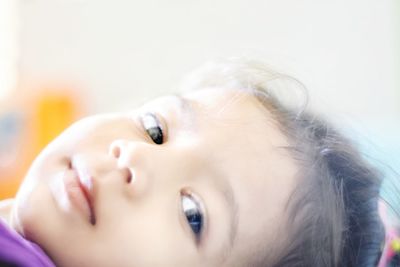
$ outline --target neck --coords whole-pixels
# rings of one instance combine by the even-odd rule
[[[11,212],[13,206],[14,200],[15,199],[8,199],[0,201],[0,219],[1,219],[6,222],[5,223],[9,225],[10,224]]]

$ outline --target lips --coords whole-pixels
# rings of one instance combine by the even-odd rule
[[[71,174],[64,177],[65,190],[71,203],[89,220],[90,224],[95,225],[96,221],[94,205],[93,183],[93,179],[80,170],[73,167]]]
[[[94,205],[93,190],[93,181],[91,177],[90,176],[83,179],[79,174],[79,172],[75,172],[77,173],[77,177],[80,189],[81,189],[89,207],[90,212],[89,219],[91,224],[95,226],[96,221],[94,209]]]

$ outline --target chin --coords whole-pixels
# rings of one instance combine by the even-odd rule
[[[34,234],[34,227],[36,219],[39,215],[39,210],[34,208],[36,201],[34,191],[28,190],[23,186],[18,193],[16,198],[16,202],[13,210],[11,223],[13,228],[27,239],[31,239]]]
[[[11,226],[26,239],[39,243],[40,238],[46,228],[50,228],[51,213],[49,211],[50,203],[49,195],[37,184],[27,182],[29,181],[24,181],[17,194],[15,204],[13,208],[11,220]]]

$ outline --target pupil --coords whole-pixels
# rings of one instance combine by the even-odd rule
[[[197,212],[196,214],[192,214],[187,216],[189,222],[194,233],[197,234],[200,232],[202,223],[202,217]]]
[[[163,138],[162,131],[160,127],[152,127],[147,130],[149,135],[153,141],[154,143],[158,144],[162,144],[163,142]]]

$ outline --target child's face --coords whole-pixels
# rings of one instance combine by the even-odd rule
[[[13,215],[13,226],[28,238],[40,244],[59,266],[142,266],[233,266],[243,264],[248,257],[254,257],[259,249],[274,248],[284,234],[285,212],[284,207],[296,183],[295,174],[297,169],[294,162],[283,148],[289,144],[272,119],[255,98],[242,92],[222,89],[205,89],[185,95],[183,99],[172,96],[159,98],[132,112],[93,116],[75,123],[45,149],[33,164],[17,196],[17,203]],[[140,115],[153,113],[160,121],[164,136],[163,145],[155,144],[141,124]],[[90,219],[90,210],[80,189],[72,184],[66,187],[70,194],[65,194],[65,183],[77,176],[83,181],[92,181],[90,195],[95,223]],[[191,216],[192,224],[187,223],[190,209],[200,216],[201,206],[204,210],[202,225],[199,216]],[[157,123],[152,116],[147,116],[145,127]],[[187,192],[193,193],[193,198],[181,196]]]

